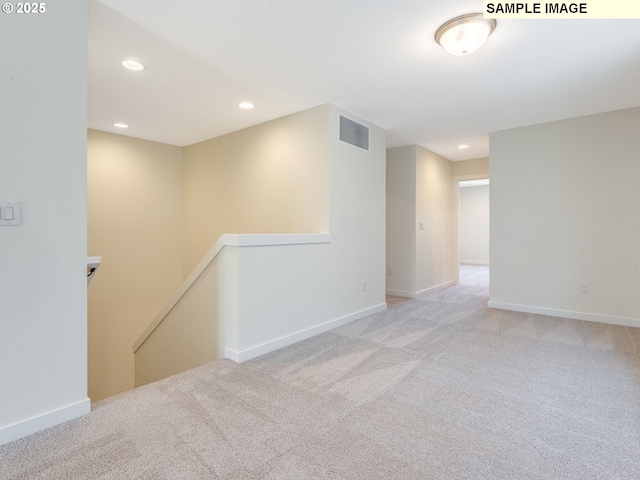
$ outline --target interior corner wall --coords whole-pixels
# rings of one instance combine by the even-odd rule
[[[326,244],[242,248],[239,255],[239,318],[238,341],[239,356],[251,355],[266,345],[276,346],[326,330],[385,309],[385,170],[386,135],[384,130],[332,105],[328,105],[319,110],[321,123],[316,126],[323,139],[325,156],[322,160],[329,175],[327,192],[329,201],[329,232],[332,239]],[[340,114],[369,128],[369,151],[339,141],[339,118]]]
[[[87,5],[84,0],[68,0],[57,4],[43,15],[1,15],[0,70],[0,138],[1,150],[0,201],[20,201],[20,226],[0,226],[0,289],[3,299],[0,314],[0,445],[89,412],[91,403],[87,397],[86,310],[86,189]]]
[[[448,286],[453,284],[453,167],[451,161],[417,145],[387,149],[387,293],[411,297]]]
[[[417,145],[416,150],[416,287],[417,293],[421,293],[453,285],[453,162]]]
[[[328,104],[188,146],[184,150],[184,276],[186,277],[223,233],[316,233],[327,232],[329,227],[329,176],[327,134]]]
[[[480,185],[476,186],[468,186],[459,188],[459,239],[460,263],[480,265],[489,265],[490,232],[490,204],[489,200],[490,190],[489,185]]]
[[[387,149],[386,154],[386,287],[387,293],[401,295],[410,295],[416,292],[416,145],[411,145]]]
[[[254,193],[244,189],[256,184],[266,194],[270,188],[291,188],[286,183],[314,184],[316,188],[310,197],[307,189],[297,190],[299,197],[290,192],[289,202],[309,205],[312,198],[319,199],[308,213],[318,227],[332,232],[330,244],[317,247],[266,247],[270,254],[261,253],[265,248],[249,247],[243,255],[239,273],[242,286],[238,307],[243,323],[251,325],[237,342],[243,357],[285,337],[289,339],[385,309],[384,289],[385,207],[385,131],[363,121],[370,129],[371,150],[366,152],[338,141],[338,114],[359,120],[333,106],[326,105],[221,138],[222,147],[212,140],[181,151],[190,154],[189,179],[182,182],[185,203],[200,197],[213,203],[191,206],[204,220],[208,218],[206,207],[224,205],[230,216],[234,214],[235,203],[209,187],[206,182],[197,183],[204,177],[218,185],[228,182],[238,202]],[[103,263],[90,288],[91,295],[102,295],[103,308],[106,295],[117,298],[115,279],[122,276],[124,264],[109,261],[105,254],[114,242],[121,244],[131,231],[130,218],[119,218],[122,205],[109,205],[110,193],[119,186],[115,179],[127,178],[127,183],[144,189],[143,202],[155,204],[140,228],[171,238],[171,232],[162,230],[179,224],[176,193],[179,189],[181,172],[177,171],[179,148],[93,131],[89,136],[90,186],[91,212],[90,243],[94,254],[103,256]],[[294,162],[299,176],[273,179],[252,170],[274,171],[277,178],[281,168],[277,160]],[[246,215],[244,228],[251,232],[259,229],[260,223],[271,217],[253,217]],[[108,365],[112,374],[128,375],[127,363],[118,359],[119,367]],[[177,262],[172,253],[178,244],[175,240],[166,250],[175,275]],[[123,203],[136,203],[134,192],[126,192],[126,185],[120,194]],[[281,294],[295,292],[295,301],[283,303]],[[156,208],[165,213],[160,223],[155,223]],[[198,154],[212,151],[225,151],[221,157]],[[113,231],[117,221],[128,226],[120,232]],[[302,262],[297,250],[312,254]],[[117,276],[108,271],[108,264],[120,270]],[[329,226],[320,227],[328,218],[329,207],[332,213]],[[231,224],[215,225],[224,233]],[[225,173],[222,180],[213,175],[212,171]],[[124,341],[124,334],[118,333],[127,348],[133,343]],[[129,257],[130,264],[141,265],[135,258]],[[159,277],[163,275],[157,268],[152,274]],[[249,221],[254,218],[258,226],[252,227]],[[136,252],[142,243],[134,242]],[[292,223],[289,228],[304,228]],[[276,220],[279,212],[271,212]],[[151,319],[146,318],[142,330]],[[124,309],[133,303],[125,302]]]
[[[183,228],[182,195],[182,148],[89,129],[88,134],[87,170],[88,224],[88,255],[102,257],[102,262],[88,289],[88,388],[90,398],[94,401],[134,388],[134,357],[132,345],[182,283]]]
[[[308,173],[301,172],[303,182],[317,181],[320,202],[308,214],[317,221],[315,228],[323,228],[330,233],[330,241],[317,244],[259,245],[240,248],[238,254],[238,296],[236,345],[226,345],[225,353],[231,352],[236,359],[243,360],[385,309],[385,161],[386,139],[384,130],[332,105],[321,107],[270,122],[250,131],[239,132],[238,141],[257,149],[255,157],[248,158],[244,170],[251,170],[253,163],[275,159],[274,152],[263,150],[264,159],[257,153],[261,144],[281,145],[286,157],[296,158],[303,164],[311,162]],[[339,141],[339,115],[345,116],[368,127],[370,147],[367,151]],[[297,137],[298,150],[293,151],[290,142],[280,143],[283,138]],[[205,162],[235,161],[234,157],[201,159]],[[300,203],[309,204],[305,192],[301,192]],[[240,188],[242,180],[238,172],[236,180]],[[288,201],[295,202],[299,199],[293,195]],[[235,205],[227,201],[230,210]],[[220,165],[222,171],[231,172]]]
[[[381,305],[385,306],[385,286],[386,204],[385,189],[386,167],[386,134],[383,129],[329,104],[329,169],[330,231],[332,238],[330,249],[332,257],[331,266],[333,277],[326,280],[332,283],[332,294],[337,297],[332,308],[331,317],[342,316]],[[368,152],[339,141],[339,115],[345,116],[368,127],[370,131],[370,148]],[[362,281],[367,281],[364,293]]]
[[[637,184],[640,173],[637,139],[640,122],[640,107],[491,133],[491,264],[490,306],[576,318],[640,326],[640,280],[640,224],[637,220],[640,204]],[[589,294],[580,293],[579,283],[589,283]]]

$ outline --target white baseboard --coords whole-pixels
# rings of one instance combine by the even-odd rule
[[[425,294],[434,293],[454,285],[456,283],[452,280],[426,289],[417,292],[417,296],[421,296]]]
[[[397,296],[411,298],[416,298],[417,294],[415,293],[397,290],[393,290],[390,289],[386,290],[386,295]]]
[[[249,360],[292,344],[330,330],[339,327],[357,319],[361,318],[383,311],[387,309],[387,304],[383,303],[376,306],[353,313],[330,321],[265,343],[239,351],[226,347],[224,350],[224,357],[239,363]]]
[[[570,311],[540,307],[531,306],[492,301],[490,300],[487,304],[488,307],[492,308],[551,316],[604,323],[623,326],[640,327],[640,319],[631,318],[581,312]]]
[[[387,295],[398,296],[410,298],[417,298],[425,294],[434,293],[438,291],[451,286],[456,283],[452,280],[423,290],[416,292],[409,292],[397,290],[393,290],[389,289],[385,291]]]
[[[474,261],[466,260],[462,260],[461,259],[460,264],[465,265],[477,265],[488,266],[490,265],[489,261]]]
[[[78,402],[19,422],[5,427],[0,428],[0,446],[62,423],[88,414],[91,410],[91,402],[89,397]]]

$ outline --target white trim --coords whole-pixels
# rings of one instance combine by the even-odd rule
[[[441,290],[449,287],[455,285],[454,281],[452,279],[451,281],[445,282],[443,283],[417,292],[417,295],[420,296],[431,293],[434,293]]]
[[[460,263],[462,265],[476,265],[489,266],[489,261],[477,261],[461,260]]]
[[[548,308],[498,302],[490,300],[487,304],[488,307],[497,309],[515,311],[543,315],[589,321],[623,326],[636,327],[640,327],[640,319],[589,313],[585,312],[579,312]]]
[[[398,290],[387,289],[386,291],[386,295],[397,296],[409,298],[417,298],[417,294],[415,293]]]
[[[225,234],[220,238],[224,237],[225,246],[236,246],[240,247],[259,246],[297,245],[308,244],[325,244],[331,242],[331,234],[327,233],[320,233],[316,234]]]
[[[0,446],[62,423],[88,414],[91,410],[91,402],[88,397],[78,402],[10,425],[0,428]]]
[[[339,327],[357,319],[387,310],[387,304],[383,303],[324,323],[292,334],[239,351],[226,347],[224,350],[224,357],[240,363],[274,351],[300,341]]]
[[[222,250],[225,247],[242,247],[317,244],[331,243],[331,234],[325,233],[319,234],[223,234],[219,238],[190,274],[184,281],[181,286],[140,336],[133,346],[133,353],[137,352],[140,347],[171,311],[185,294]]]
[[[453,280],[416,292],[408,292],[396,290],[386,290],[386,295],[391,295],[404,297],[411,298],[417,298],[423,295],[437,292],[438,291],[449,287],[455,285],[454,281]]]
[[[96,267],[100,265],[101,261],[101,256],[88,256],[87,259],[87,266],[91,267],[95,266]]]
[[[240,352],[237,351],[228,347],[224,347],[224,356],[223,358],[229,359],[237,363],[241,363],[240,356]]]

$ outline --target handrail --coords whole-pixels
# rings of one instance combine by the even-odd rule
[[[223,234],[219,238],[190,274],[184,281],[180,287],[141,335],[133,346],[133,352],[135,353],[172,310],[189,289],[198,279],[225,246],[243,247],[260,246],[268,246],[329,243],[331,240],[331,235],[327,233],[317,234]]]
[[[101,263],[101,256],[94,256],[92,257],[87,257],[87,286],[89,285],[94,275]]]

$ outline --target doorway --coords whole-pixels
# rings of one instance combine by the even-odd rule
[[[453,237],[453,274],[454,284],[459,284],[461,280],[461,266],[476,266],[488,274],[489,258],[490,254],[489,249],[489,179],[487,174],[477,174],[454,177],[453,194],[453,224],[454,228]]]

